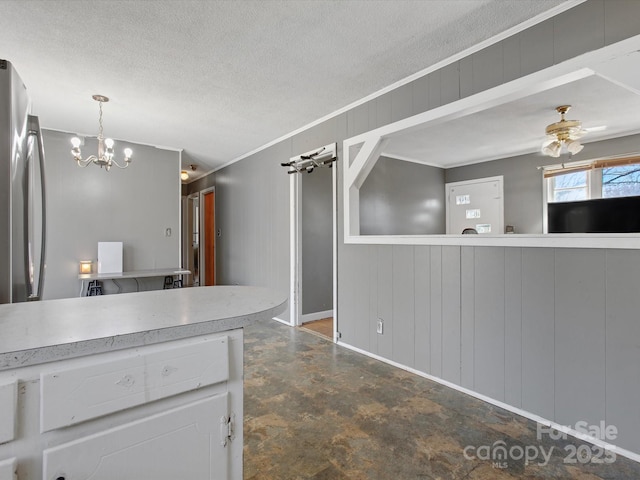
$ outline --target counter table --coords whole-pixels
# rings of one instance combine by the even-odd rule
[[[118,294],[121,288],[117,280],[132,279],[136,282],[136,291],[139,291],[139,284],[138,279],[142,278],[159,277],[169,277],[173,278],[191,275],[191,271],[187,269],[177,268],[160,268],[158,269],[153,269],[130,271],[106,273],[79,273],[78,278],[81,282],[80,293],[79,297],[85,295],[85,289],[84,282],[89,280],[89,284],[95,280],[100,281],[109,280],[114,282],[118,287]]]
[[[116,478],[155,479],[195,478],[202,479],[242,479],[243,357],[243,327],[257,321],[274,317],[286,308],[286,300],[269,290],[256,287],[199,287],[5,305],[0,305],[0,480],[64,480]]]

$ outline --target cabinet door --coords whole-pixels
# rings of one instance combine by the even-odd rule
[[[42,398],[41,425],[42,432],[79,423],[87,420],[202,387],[228,381],[229,377],[229,343],[227,335],[215,338],[190,339],[174,342],[173,346],[155,345],[129,351],[115,352],[89,359],[80,366],[58,368],[41,374],[41,394]]]
[[[88,480],[139,479],[169,480],[182,479],[228,479],[229,454],[221,436],[221,419],[228,415],[228,393],[208,398],[99,433],[82,438],[44,451],[43,480]]]
[[[16,428],[17,389],[17,380],[5,381],[0,380],[0,444],[8,442],[14,439]]]
[[[11,458],[11,459],[0,461],[0,480],[17,480],[16,471],[17,467],[15,458]]]

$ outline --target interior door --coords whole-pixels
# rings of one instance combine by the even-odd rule
[[[215,191],[209,191],[203,194],[203,228],[204,238],[203,242],[204,258],[204,285],[209,286],[215,285]]]
[[[503,177],[499,176],[452,183],[446,183],[447,206],[446,211],[446,234],[461,234],[465,228],[474,228],[478,234],[504,234],[503,191]]]

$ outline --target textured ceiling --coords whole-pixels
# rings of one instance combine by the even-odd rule
[[[443,123],[431,124],[393,137],[382,155],[433,165],[444,168],[534,153],[540,153],[542,143],[545,139],[545,126],[561,119],[555,110],[555,106],[568,104],[572,106],[565,118],[580,121],[587,132],[581,140],[585,147],[582,159],[589,156],[588,143],[640,133],[640,79],[637,74],[640,69],[640,54],[636,50],[640,42],[636,41],[633,46],[628,47],[633,53],[621,55],[594,67],[595,74],[534,94]]]
[[[104,108],[105,135],[146,144],[184,149],[185,163],[196,163],[202,173],[222,165],[402,79],[566,2],[561,0],[304,0],[220,1],[0,0],[0,57],[13,63],[31,94],[35,110],[45,128],[92,135],[97,133],[97,105],[90,97],[98,92],[112,99]]]

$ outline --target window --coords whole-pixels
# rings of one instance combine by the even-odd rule
[[[550,178],[550,183],[551,193],[549,202],[562,202],[584,200],[590,198],[589,189],[589,178],[588,171],[580,171],[556,176]]]
[[[622,166],[608,167],[602,169],[602,198],[606,198],[632,196],[636,196],[640,195],[640,164]]]
[[[567,202],[603,198],[625,197],[632,196],[640,196],[640,157],[635,156],[620,158],[613,158],[593,161],[588,163],[565,164],[561,166],[545,168],[544,177],[547,181],[547,196],[548,202]]]

